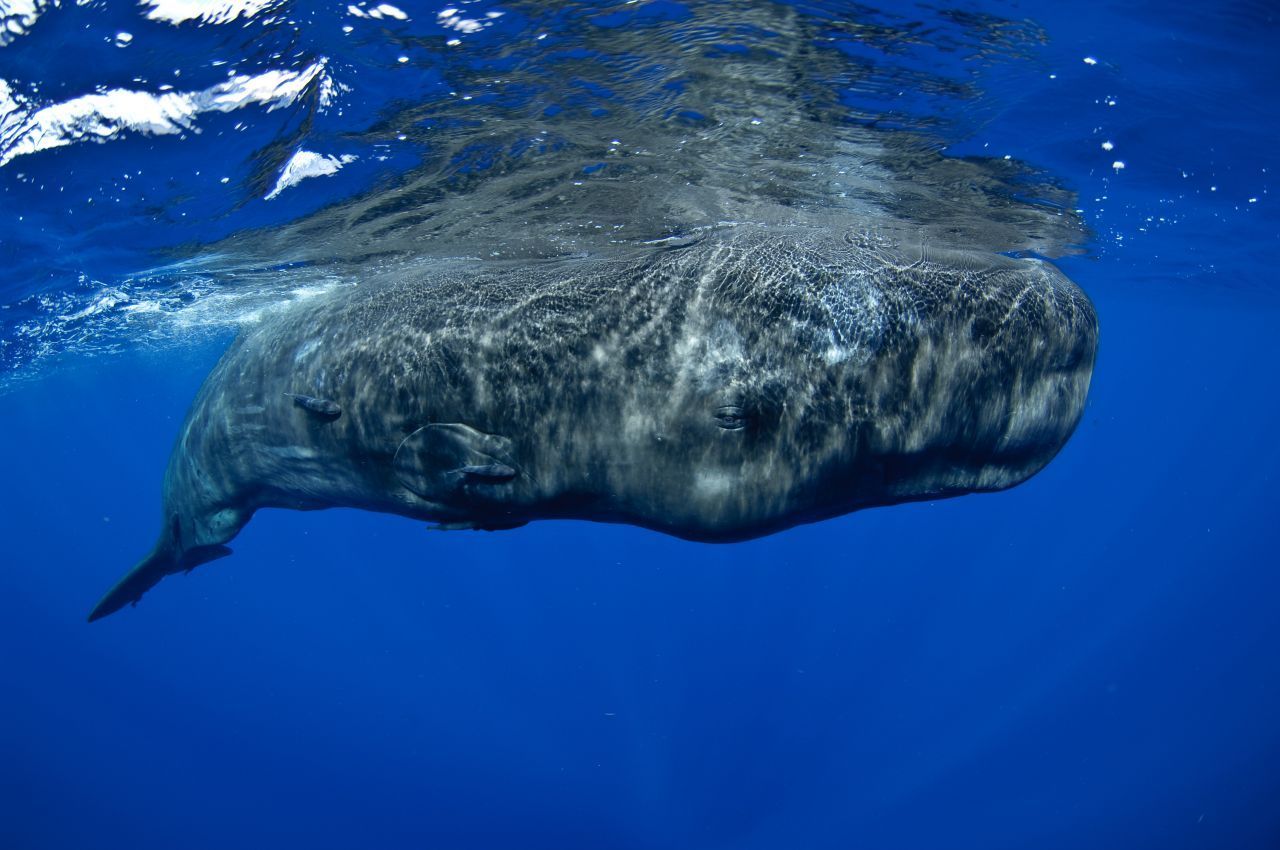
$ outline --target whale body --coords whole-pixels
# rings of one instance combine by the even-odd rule
[[[95,620],[137,600],[162,578],[231,553],[226,545],[259,508],[355,507],[404,515],[450,528],[507,529],[538,519],[569,518],[628,523],[699,541],[740,541],[863,508],[1007,488],[1035,474],[1061,449],[1082,416],[1099,334],[1095,312],[1084,293],[1049,262],[921,245],[906,237],[796,228],[738,226],[680,247],[650,246],[612,256],[508,262],[457,261],[355,282],[282,309],[240,335],[207,378],[183,424],[165,474],[161,531],[154,549],[101,599],[88,618]]]

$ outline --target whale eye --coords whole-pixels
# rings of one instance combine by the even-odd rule
[[[732,405],[719,407],[713,416],[721,429],[735,431],[744,429],[748,423],[747,413],[740,407]]]

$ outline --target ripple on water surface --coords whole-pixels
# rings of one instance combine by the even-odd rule
[[[461,3],[430,10],[365,1],[341,7],[270,0],[149,0],[139,6],[28,3],[8,5],[0,62],[0,222],[12,235],[0,249],[9,268],[0,313],[0,363],[7,380],[60,353],[189,340],[196,328],[221,333],[313,288],[353,280],[368,268],[432,257],[511,258],[589,254],[636,248],[744,221],[855,229],[905,227],[936,242],[1053,256],[1078,250],[1086,240],[1071,192],[1014,158],[947,156],[945,147],[974,133],[997,109],[986,89],[1002,90],[1016,75],[1037,73],[1046,33],[1033,23],[956,10],[918,7],[899,15],[853,4],[675,3]]]

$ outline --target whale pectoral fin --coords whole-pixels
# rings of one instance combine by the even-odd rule
[[[510,455],[511,441],[504,437],[484,433],[460,423],[440,423],[425,426],[412,433],[400,443],[393,460],[393,468],[398,480],[410,491],[429,501],[450,502],[473,487],[488,487],[508,483],[517,477],[518,470]]]
[[[187,572],[202,564],[232,554],[231,548],[221,545],[196,546],[177,555],[171,547],[157,547],[122,578],[102,597],[89,614],[88,621],[92,622],[115,612],[128,605],[135,605],[148,590],[166,576],[178,572]]]

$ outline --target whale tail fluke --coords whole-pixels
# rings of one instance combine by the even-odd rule
[[[164,540],[149,554],[112,587],[97,603],[88,616],[88,621],[92,622],[115,612],[127,605],[136,604],[144,593],[166,576],[174,573],[187,571],[207,562],[230,555],[233,551],[225,545],[212,545],[198,546],[183,550],[172,546],[168,540]]]

